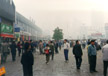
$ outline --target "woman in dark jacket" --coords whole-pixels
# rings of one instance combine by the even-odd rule
[[[23,67],[23,70],[24,76],[33,76],[33,67],[32,67],[34,63],[34,58],[31,50],[29,49],[31,49],[31,45],[30,44],[26,45],[26,47],[25,54],[24,52],[21,59],[21,63]]]

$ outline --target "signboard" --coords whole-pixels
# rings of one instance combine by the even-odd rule
[[[16,38],[19,38],[20,36],[20,34],[15,34]]]
[[[16,32],[20,32],[20,28],[18,27],[13,30]]]
[[[13,34],[13,26],[4,24],[1,24],[1,33]]]
[[[92,33],[91,36],[102,36],[102,33]]]

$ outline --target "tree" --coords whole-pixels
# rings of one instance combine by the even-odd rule
[[[58,26],[54,31],[53,38],[53,39],[58,40],[64,39],[63,38],[63,33],[61,28],[60,30]]]

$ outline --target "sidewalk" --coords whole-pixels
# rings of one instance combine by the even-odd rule
[[[89,70],[88,59],[86,50],[83,50],[84,53],[82,67],[81,65],[81,70],[77,70],[76,67],[75,60],[72,54],[72,49],[70,49],[69,56],[69,63],[65,63],[64,60],[64,54],[62,49],[59,54],[55,54],[55,59],[54,61],[50,61],[48,65],[45,64],[45,55],[42,55],[34,54],[35,56],[34,55],[35,59],[35,62],[33,68],[34,66],[34,76],[104,76],[102,75],[103,73],[103,68],[102,59],[102,55],[101,51],[98,52],[97,63],[97,69],[98,73],[92,73],[94,74],[89,73]],[[7,63],[3,65],[6,67],[6,76],[23,76],[22,65],[20,63],[20,57],[17,56],[16,62],[12,62],[11,60],[11,56],[9,56],[7,60]]]

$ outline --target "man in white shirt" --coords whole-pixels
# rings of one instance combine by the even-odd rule
[[[107,72],[108,64],[108,41],[107,39],[107,44],[104,46],[103,46],[102,50],[103,54],[103,58],[104,68],[104,76],[107,76]]]
[[[68,51],[69,53],[70,46],[67,40],[65,38],[64,43],[64,52],[65,60],[67,63],[69,59],[68,58]]]

